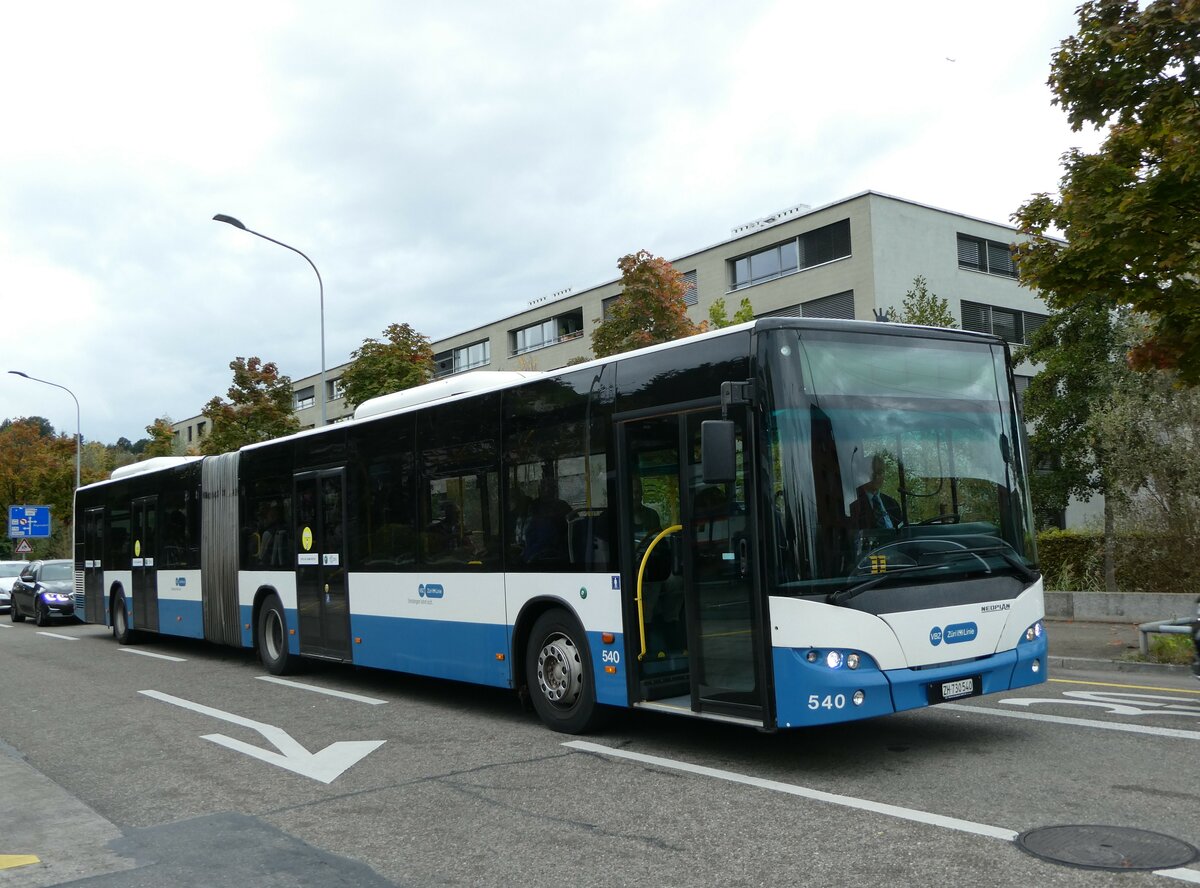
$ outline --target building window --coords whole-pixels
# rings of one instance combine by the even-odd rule
[[[482,367],[490,364],[490,340],[485,339],[475,343],[441,352],[434,356],[435,366],[435,377],[441,377]]]
[[[611,319],[613,307],[621,297],[619,293],[618,295],[606,298],[602,300],[602,319],[606,321]]]
[[[510,356],[515,356],[577,338],[583,335],[582,307],[553,318],[509,332],[509,348]]]
[[[684,304],[689,307],[697,305],[698,301],[697,280],[697,272],[693,270],[680,275],[686,288],[683,296]]]
[[[187,428],[187,439],[188,443],[191,443],[193,439],[193,427],[189,425]]]
[[[315,387],[310,385],[304,388],[296,390],[294,396],[294,409],[298,411],[313,407],[315,402]]]
[[[813,230],[788,241],[731,261],[731,289],[737,289],[781,277],[851,255],[850,223],[847,219]]]
[[[1014,278],[1018,276],[1011,245],[959,233],[957,239],[958,267]]]
[[[330,401],[340,399],[344,397],[344,388],[341,377],[326,382],[327,398]]]
[[[196,426],[197,432],[197,438],[201,439],[204,437],[206,429],[206,421],[199,421]]]
[[[1048,316],[1039,314],[969,302],[964,300],[961,305],[962,309],[962,329],[995,334],[1011,343],[1020,344],[1028,344],[1031,336],[1047,320]]]

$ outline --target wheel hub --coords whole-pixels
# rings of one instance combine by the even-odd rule
[[[577,649],[569,637],[559,634],[547,639],[538,656],[537,677],[540,689],[547,700],[560,706],[569,707],[576,701],[582,688],[582,665]]]

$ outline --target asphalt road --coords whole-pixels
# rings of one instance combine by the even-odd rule
[[[510,693],[337,666],[317,666],[287,684],[272,683],[251,653],[171,639],[121,649],[101,627],[10,625],[4,617],[0,651],[0,884],[114,886],[162,885],[469,885],[608,886],[946,884],[1105,886],[1200,884],[1200,861],[1164,874],[1096,871],[1048,862],[1021,851],[1013,837],[1036,827],[1083,824],[1135,827],[1200,845],[1200,685],[1187,675],[1059,672],[1045,686],[859,723],[778,735],[641,713],[621,713],[603,733],[579,739],[549,732]],[[36,855],[27,865],[6,855]]]

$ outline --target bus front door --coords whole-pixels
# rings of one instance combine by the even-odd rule
[[[339,468],[298,474],[294,479],[296,563],[299,645],[301,654],[339,660],[350,660],[349,613],[345,572],[344,531],[344,471]]]
[[[132,585],[133,627],[154,631],[159,630],[159,615],[157,585],[157,495],[135,499],[132,504]]]
[[[103,569],[102,551],[103,553],[104,507],[87,509],[84,514],[83,556],[85,605],[83,617],[87,622],[102,624],[106,622],[106,609],[104,600]]]
[[[746,417],[735,415],[739,460],[737,481],[726,484],[705,484],[701,476],[700,425],[703,420],[721,418],[718,411],[703,410],[622,422],[621,496],[622,500],[622,586],[626,596],[628,660],[634,667],[634,700],[642,705],[743,719],[761,726],[766,718],[761,612],[755,593],[753,498]]]

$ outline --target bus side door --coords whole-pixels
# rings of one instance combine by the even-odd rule
[[[136,628],[154,631],[159,629],[157,582],[157,526],[158,496],[149,496],[134,500],[132,506],[132,533],[133,537],[132,568],[132,588],[133,624]]]
[[[104,599],[105,592],[103,582],[103,563],[102,559],[105,512],[103,507],[86,509],[84,516],[83,554],[85,607],[83,617],[88,623],[105,624],[107,612]]]
[[[301,654],[348,661],[351,657],[344,535],[345,517],[345,496],[344,469],[338,468],[297,474],[294,479],[295,542],[297,546],[296,563],[299,643]]]

